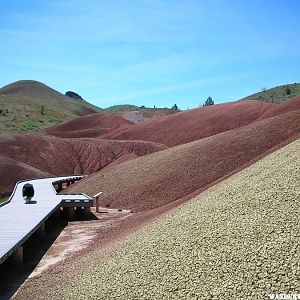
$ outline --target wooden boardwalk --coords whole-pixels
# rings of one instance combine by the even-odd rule
[[[42,228],[45,221],[53,212],[61,206],[73,207],[76,206],[91,206],[93,199],[83,194],[61,195],[57,193],[52,183],[59,181],[75,180],[84,177],[82,176],[68,176],[66,177],[60,177],[23,181],[16,184],[14,191],[10,198],[10,202],[0,207],[0,265],[29,238],[34,232],[40,228]],[[22,196],[22,188],[25,183],[30,183],[34,185],[35,194],[30,203],[26,204]]]

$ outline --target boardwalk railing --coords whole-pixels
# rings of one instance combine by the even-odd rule
[[[74,208],[83,208],[88,214],[90,211],[90,207],[93,206],[93,199],[85,194],[57,194],[64,183],[73,183],[85,177],[86,176],[66,176],[62,177],[44,178],[18,181],[11,195],[7,201],[1,204],[0,209],[0,264],[2,264],[7,258],[13,254],[18,262],[22,261],[23,257],[23,250],[22,245],[33,233],[40,229],[44,230],[44,223],[58,208],[62,207],[67,210],[70,216],[74,216]],[[29,183],[33,184],[35,190],[35,194],[31,201],[26,205],[22,195],[22,191],[23,183]]]

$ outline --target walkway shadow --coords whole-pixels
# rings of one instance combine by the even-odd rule
[[[33,200],[29,200],[31,201],[24,203],[27,204],[37,204],[37,201]]]
[[[75,210],[74,219],[72,220],[69,219],[67,211],[62,211],[62,216],[63,220],[68,221],[87,221],[98,220],[97,216],[92,212],[85,214],[84,209],[80,208],[77,207]]]
[[[10,299],[25,281],[41,260],[44,255],[67,225],[69,220],[66,212],[61,211],[60,218],[60,222],[57,223],[54,216],[49,218],[46,222],[46,233],[45,237],[41,237],[38,232],[34,233],[23,245],[24,253],[24,264],[20,266],[13,265],[10,258],[5,261],[0,267],[0,299]],[[75,219],[71,221],[85,221],[98,220],[97,216],[92,212],[87,215],[85,214],[83,209],[75,209]],[[28,204],[34,204],[37,202],[32,200]]]
[[[49,218],[46,223],[46,237],[40,237],[37,232],[32,235],[24,244],[24,264],[19,266],[13,265],[11,260],[9,257],[0,267],[0,299],[10,299],[20,287],[32,272],[38,264],[46,252],[54,242],[67,224],[67,223],[63,221],[58,224],[54,224]]]

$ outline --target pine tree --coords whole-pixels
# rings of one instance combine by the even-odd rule
[[[214,105],[214,102],[212,98],[210,97],[208,97],[204,104],[203,105],[203,106],[207,106]]]
[[[178,111],[179,109],[177,105],[178,104],[174,104],[171,109],[174,110]]]

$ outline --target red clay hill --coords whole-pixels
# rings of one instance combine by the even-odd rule
[[[25,163],[19,162],[4,156],[0,155],[0,175],[1,179],[0,192],[0,197],[7,196],[12,192],[13,187],[16,182],[22,179],[38,178],[51,177],[51,174],[44,172],[33,167]]]
[[[199,193],[211,185],[251,163],[277,148],[290,141],[300,137],[300,109],[260,121],[199,140],[174,147],[133,160],[106,171],[101,171],[79,182],[70,188],[69,191],[76,192],[84,192],[91,195],[99,191],[103,191],[102,205],[109,205],[114,208],[123,208],[143,211],[159,207],[179,201],[183,201]],[[168,144],[183,142],[183,137],[176,141],[173,137],[168,140]],[[262,111],[268,106],[262,104]],[[255,116],[254,112],[249,121]],[[237,103],[238,107],[244,106]]]
[[[126,140],[144,140],[162,143],[170,147],[190,142],[253,123],[258,120],[277,115],[281,113],[291,111],[299,108],[300,104],[300,98],[296,97],[281,104],[273,104],[255,100],[241,101],[211,106],[185,111],[149,121],[145,123],[125,128],[120,128],[102,136],[101,138]]]
[[[48,134],[53,135],[59,137],[73,137],[77,138],[82,137],[95,137],[100,136],[116,129],[126,127],[133,125],[133,123],[119,116],[102,113],[94,113],[94,114],[78,117],[74,119],[52,127],[45,130]]]
[[[260,120],[271,117],[288,112],[300,109],[300,95],[298,95],[280,104],[276,104],[269,108],[259,119]]]
[[[0,134],[0,149],[1,153],[0,160],[0,176],[1,180],[0,195],[8,195],[11,191],[14,185],[18,180],[36,177],[69,175],[76,174],[90,174],[100,170],[111,165],[115,165],[131,159],[157,151],[164,150],[166,146],[150,142],[138,141],[113,141],[89,139],[64,139],[48,136],[29,134],[20,134],[16,135],[8,134]]]
[[[5,178],[5,184],[1,183],[0,194],[4,194],[11,189],[17,180],[38,176],[78,174],[95,174],[73,187],[74,191],[84,191],[90,194],[103,190],[105,203],[114,206],[142,210],[158,207],[198,192],[256,159],[289,140],[296,138],[300,130],[300,96],[280,104],[274,104],[251,100],[223,104],[177,113],[136,125],[118,116],[97,113],[77,118],[46,130],[50,134],[59,136],[46,136],[34,134],[12,135],[4,134],[0,135],[0,178]],[[89,138],[110,131],[99,138]]]

